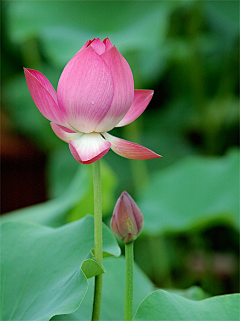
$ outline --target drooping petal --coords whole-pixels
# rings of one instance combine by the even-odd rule
[[[126,115],[123,118],[115,127],[121,127],[126,125],[132,122],[140,116],[144,111],[152,98],[154,91],[152,90],[135,90],[134,93],[134,99],[132,104]]]
[[[105,51],[100,57],[105,61],[111,72],[113,78],[114,84],[114,95],[113,100],[111,106],[106,115],[96,129],[97,132],[103,132],[108,131],[114,127],[122,119],[129,109],[133,101],[134,95],[134,85],[132,72],[127,62],[122,55],[121,55],[114,45],[109,50]]]
[[[78,138],[74,140],[70,140],[69,143],[70,150],[75,159],[79,162],[85,164],[90,164],[96,161],[104,156],[109,150],[111,146],[111,143],[106,140],[98,133],[90,133],[88,134],[84,134],[82,135]]]
[[[131,159],[148,159],[159,158],[163,156],[157,154],[149,149],[142,146],[138,144],[134,143],[118,138],[107,133],[103,133],[102,135],[111,143],[111,149],[117,154],[123,157]]]
[[[77,132],[75,132],[67,128],[63,127],[60,126],[53,122],[51,122],[51,125],[52,129],[57,136],[62,140],[68,143],[69,143],[70,140],[72,140],[76,139],[82,135],[84,134]]]
[[[59,106],[66,110],[70,125],[78,131],[86,133],[93,132],[105,116],[109,109],[113,100],[114,86],[110,70],[103,60],[90,45],[87,48],[77,53],[67,64],[63,71],[58,84],[57,95]]]
[[[51,84],[45,76],[39,72],[35,70],[24,68],[24,71],[28,87],[31,95],[37,107],[44,117],[51,121],[64,125],[67,125],[66,119],[66,115],[65,111],[60,108],[57,103],[57,96],[56,92]]]

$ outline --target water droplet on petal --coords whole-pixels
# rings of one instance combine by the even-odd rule
[[[93,106],[95,102],[93,101],[91,101],[91,103]]]

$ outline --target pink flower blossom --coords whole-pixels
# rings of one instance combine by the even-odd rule
[[[59,79],[57,93],[46,77],[38,71],[24,68],[27,84],[32,97],[39,110],[51,123],[53,131],[59,138],[68,143],[72,154],[77,161],[84,164],[90,164],[101,158],[111,149],[118,154],[124,157],[134,159],[144,159],[157,158],[161,156],[142,146],[113,136],[106,132],[116,127],[124,126],[132,122],[141,115],[149,103],[153,94],[153,90],[134,90],[133,75],[127,62],[107,37],[103,42],[98,39],[89,40],[71,60],[66,65]]]

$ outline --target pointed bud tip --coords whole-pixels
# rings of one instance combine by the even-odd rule
[[[111,227],[113,232],[116,237],[121,239],[124,243],[128,243],[134,241],[138,236],[141,232],[143,227],[143,216],[140,209],[130,195],[125,191],[123,191],[120,196],[116,203],[111,221]]]

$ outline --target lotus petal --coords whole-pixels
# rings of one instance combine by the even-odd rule
[[[106,48],[106,50],[110,49],[112,46],[112,45],[108,37],[104,39],[103,42],[105,44]]]
[[[90,46],[100,55],[104,52],[105,52],[106,48],[105,44],[98,38],[96,39],[95,39],[91,42]]]
[[[85,164],[90,164],[96,161],[104,156],[109,150],[111,146],[111,143],[104,139],[101,134],[97,133],[91,133],[87,134],[82,135],[78,138],[74,140],[70,140],[69,143],[70,150],[75,159],[79,162]]]
[[[115,127],[121,127],[126,125],[132,122],[140,116],[144,111],[152,98],[154,91],[152,90],[135,90],[134,93],[134,99],[132,104],[126,115],[123,118]]]
[[[51,121],[51,126],[55,134],[62,140],[68,143],[69,143],[70,140],[72,140],[76,139],[82,135],[83,135],[83,133],[75,132],[64,127],[60,126],[59,125],[52,122]]]
[[[112,103],[114,91],[114,85],[110,70],[103,60],[90,45],[85,49],[80,51],[68,62],[61,75],[58,85],[57,93],[58,103],[61,108],[66,110],[70,125],[77,131],[88,133],[96,131],[96,127],[100,123],[107,113]]]
[[[148,159],[159,158],[163,156],[157,154],[149,149],[142,146],[138,144],[134,143],[118,138],[107,133],[103,133],[103,135],[106,139],[108,141],[111,143],[111,149],[117,154],[123,157],[131,159]]]
[[[134,85],[132,72],[127,62],[122,55],[121,55],[114,45],[109,50],[105,51],[101,56],[109,68],[114,82],[114,95],[111,106],[107,113],[101,122],[96,128],[96,132],[103,132],[111,130],[122,119],[129,109],[133,101],[134,95]]]
[[[42,74],[36,70],[24,68],[24,71],[28,87],[32,97],[37,107],[44,117],[51,121],[67,126],[66,118],[66,114],[64,110],[58,107],[57,100],[57,96],[56,92],[51,84],[47,78]]]

